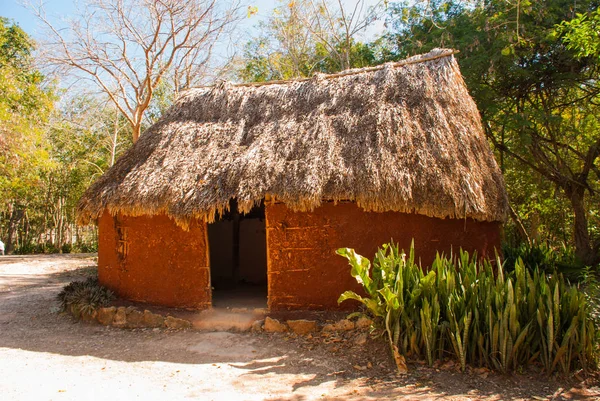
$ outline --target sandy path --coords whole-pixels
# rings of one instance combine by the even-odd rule
[[[376,344],[368,350],[348,342],[332,345],[317,341],[279,335],[217,332],[207,333],[189,331],[175,332],[156,330],[123,330],[75,322],[70,317],[57,314],[56,295],[67,282],[95,274],[93,255],[54,255],[22,257],[0,257],[0,400],[170,400],[189,399],[212,400],[297,400],[330,399],[365,400],[386,399],[452,399],[457,400],[480,399],[530,399],[555,395],[555,399],[593,399],[596,389],[580,389],[540,378],[466,375],[452,370],[437,370],[414,366],[409,377],[396,377]],[[367,361],[374,361],[374,368],[362,371],[352,368]]]

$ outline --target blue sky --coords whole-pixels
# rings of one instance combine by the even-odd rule
[[[31,12],[21,5],[22,0],[0,0],[0,16],[11,18],[21,26],[27,33],[35,38],[38,37],[38,27],[36,19]],[[44,0],[45,9],[50,18],[59,18],[68,16],[74,14],[77,0]],[[258,14],[250,19],[245,19],[243,23],[245,30],[252,31],[257,23],[268,16],[277,3],[275,0],[247,0],[246,2],[258,7]],[[379,21],[367,32],[367,37],[372,36],[380,32],[383,28],[383,23]],[[343,1],[349,5],[354,4],[356,0],[347,0]],[[372,5],[378,2],[376,0],[367,0],[367,4]],[[31,0],[32,3],[37,4],[40,0]]]
[[[11,19],[18,23],[23,30],[30,35],[35,37],[37,33],[37,22],[34,16],[22,5],[20,0],[0,0],[0,16],[6,17]],[[70,0],[45,0],[44,3],[50,14],[63,15],[68,15],[74,12],[74,1]],[[31,1],[37,4],[36,0]]]
[[[0,16],[11,18],[16,22],[29,34],[36,38],[38,32],[38,23],[35,17],[22,4],[22,0],[0,0]],[[77,0],[44,0],[44,7],[49,17],[53,18],[60,18],[69,16],[75,14]],[[271,0],[258,0],[251,3],[259,8],[258,18],[253,18],[252,21],[244,21],[250,28],[257,22],[259,18],[264,18],[265,15],[268,15],[275,5],[275,1]],[[32,0],[31,3],[38,4],[36,0]]]

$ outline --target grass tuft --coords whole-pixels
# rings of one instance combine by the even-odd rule
[[[57,297],[60,302],[61,311],[71,311],[75,316],[80,317],[83,315],[91,315],[99,308],[108,305],[115,297],[112,291],[100,285],[96,277],[91,277],[84,281],[75,281],[70,283],[64,287]]]

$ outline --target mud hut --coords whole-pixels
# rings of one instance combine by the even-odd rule
[[[251,293],[271,309],[333,309],[341,291],[357,288],[345,260],[334,253],[338,247],[352,247],[362,254],[372,256],[379,245],[392,239],[407,248],[413,238],[424,263],[431,261],[437,251],[446,252],[460,247],[486,255],[498,248],[507,202],[503,179],[485,137],[476,105],[469,95],[451,50],[437,49],[429,53],[386,65],[297,80],[249,84],[223,83],[213,87],[188,90],[83,196],[79,205],[79,223],[97,222],[99,229],[99,280],[125,298],[170,306],[203,308],[243,292],[247,306],[255,306],[246,295]]]

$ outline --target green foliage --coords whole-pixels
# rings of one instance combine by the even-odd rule
[[[337,251],[338,254],[347,258],[352,266],[351,275],[356,278],[357,282],[363,286],[368,297],[363,297],[351,291],[344,292],[337,301],[342,302],[348,299],[354,299],[364,304],[372,315],[384,321],[390,347],[396,360],[398,359],[400,335],[404,328],[401,323],[406,321],[405,309],[412,300],[412,295],[409,289],[418,287],[421,281],[426,285],[431,276],[422,277],[421,269],[415,268],[414,253],[410,254],[407,261],[406,255],[398,253],[398,248],[391,245],[384,245],[375,255],[373,267],[373,278],[370,277],[371,264],[369,260],[355,253],[353,249],[342,248]]]
[[[560,0],[538,2],[528,1],[510,2],[502,0],[458,1],[435,0],[395,3],[390,8],[388,22],[392,29],[385,36],[390,51],[383,55],[389,60],[427,51],[435,47],[448,47],[460,50],[458,60],[467,85],[480,110],[486,133],[494,146],[500,166],[504,172],[511,200],[517,213],[523,217],[531,238],[552,240],[555,245],[565,241],[575,246],[578,258],[588,264],[600,260],[598,252],[600,240],[597,230],[599,171],[593,166],[599,156],[600,134],[599,105],[600,89],[597,78],[600,66],[598,57],[593,57],[598,41],[597,29],[598,3],[594,1],[567,2]],[[578,17],[567,23],[576,13],[580,13]]]
[[[43,131],[40,126],[47,121],[52,110],[54,98],[53,90],[44,84],[42,75],[32,64],[31,53],[34,47],[32,40],[16,25],[4,18],[0,18],[0,198],[4,203],[15,198],[27,203],[29,190],[38,184],[40,171],[48,164],[46,149],[43,143]],[[0,208],[6,207],[6,204],[0,204]]]
[[[375,45],[362,43],[351,37],[347,40],[345,34],[336,31],[344,26],[340,20],[332,24],[327,19],[316,25],[329,28],[329,32],[314,33],[306,26],[306,22],[325,17],[326,13],[314,13],[314,8],[305,1],[281,1],[267,21],[259,24],[259,34],[246,44],[237,75],[243,81],[259,82],[312,76],[315,73],[335,73],[350,67],[357,68],[373,65],[377,61]],[[355,19],[360,17],[355,15]]]
[[[18,247],[15,247],[14,254],[22,255],[29,254],[52,254],[59,253],[60,249],[55,246],[51,243],[38,243],[31,241],[27,241],[29,242],[20,243]]]
[[[242,60],[242,67],[238,70],[237,75],[242,81],[251,82],[260,82],[289,79],[304,77],[309,77],[316,73],[335,73],[344,69],[337,58],[332,56],[331,51],[319,43],[311,43],[302,49],[302,54],[294,55],[287,49],[278,47],[267,35],[262,36],[253,39],[246,44]],[[377,60],[375,53],[376,49],[373,44],[366,44],[352,40],[350,50],[350,64],[352,68],[361,68],[376,64]],[[345,44],[338,42],[335,46],[336,51],[340,51]]]
[[[107,108],[99,99],[83,96],[78,96],[71,99],[63,99],[61,109],[54,111],[50,120],[44,127],[44,131],[40,142],[44,149],[44,163],[35,167],[35,180],[31,186],[21,186],[22,190],[11,197],[7,195],[6,203],[0,206],[0,236],[7,242],[7,237],[12,240],[14,253],[51,253],[72,248],[71,252],[77,251],[77,244],[82,244],[87,249],[95,249],[96,231],[90,227],[76,227],[75,223],[77,202],[87,187],[111,165],[112,161],[131,145],[131,135],[127,132],[122,118],[117,119],[115,136],[115,109]],[[8,185],[15,187],[34,165],[28,165],[19,167],[15,166],[15,177],[6,177]]]
[[[68,96],[64,93],[58,108],[54,108],[58,94],[53,85],[35,67],[35,46],[31,38],[16,25],[5,19],[0,19],[0,237],[7,244],[7,253],[35,253],[74,252],[81,248],[85,250],[95,249],[96,233],[94,228],[75,226],[75,211],[78,200],[91,182],[104,172],[123,151],[131,145],[131,129],[123,117],[116,114],[114,108],[107,107],[105,100],[83,94]],[[152,111],[157,115],[168,105],[171,93],[165,85],[157,89]]]
[[[570,21],[563,21],[557,29],[557,33],[562,36],[562,40],[566,43],[568,48],[576,52],[577,56],[581,58],[586,57],[593,57],[600,61],[600,10],[596,10],[587,14],[579,13]]]
[[[580,278],[580,284],[582,287],[588,303],[590,304],[592,317],[595,323],[596,328],[600,328],[600,271],[593,269],[590,267],[585,267],[582,272]]]
[[[561,246],[553,247],[547,242],[539,242],[533,241],[532,244],[522,243],[516,246],[511,246],[505,243],[502,248],[502,252],[504,259],[504,265],[508,271],[512,271],[520,259],[532,274],[536,268],[542,272],[548,274],[552,274],[558,272],[565,276],[571,282],[582,282],[586,276],[585,272],[598,270],[598,266],[594,266],[587,269],[577,258],[573,251],[573,249],[563,244]]]
[[[45,139],[43,126],[47,123],[53,110],[54,92],[51,85],[44,81],[44,77],[33,65],[32,53],[34,49],[34,43],[21,28],[7,19],[0,17],[0,235],[6,243],[8,252],[12,251],[16,228],[16,220],[27,219],[26,206],[37,201],[43,173],[51,164],[48,155],[48,147]]]
[[[594,324],[591,307],[584,293],[574,286],[569,285],[560,273],[546,274],[536,266],[526,267],[521,259],[516,260],[513,272],[505,273],[499,260],[478,262],[476,255],[471,256],[462,251],[457,255],[447,257],[438,254],[427,273],[416,263],[412,246],[408,255],[393,243],[383,245],[376,254],[372,266],[369,260],[346,248],[339,249],[337,253],[349,259],[351,273],[363,287],[366,297],[347,290],[337,302],[353,299],[363,303],[371,315],[385,326],[392,347],[396,346],[404,355],[426,359],[429,365],[449,354],[455,358],[464,371],[467,364],[483,366],[504,371],[515,370],[533,363],[540,363],[548,373],[559,371],[566,374],[576,369],[592,370],[597,367],[600,338]]]
[[[49,242],[44,243],[31,241],[19,244],[19,246],[15,248],[14,253],[18,255],[35,254],[45,254],[68,253],[92,253],[97,252],[97,241],[93,238],[92,240],[69,243],[64,243],[61,248],[56,247],[53,243]]]
[[[99,284],[98,279],[94,277],[90,277],[85,281],[75,281],[70,283],[64,287],[57,297],[59,301],[62,311],[71,311],[75,316],[90,315],[99,308],[108,305],[114,298],[114,294],[111,290],[107,289]]]
[[[80,241],[81,242],[77,242],[70,244],[72,253],[94,253],[98,251],[98,245],[97,241],[90,241],[86,242]]]

